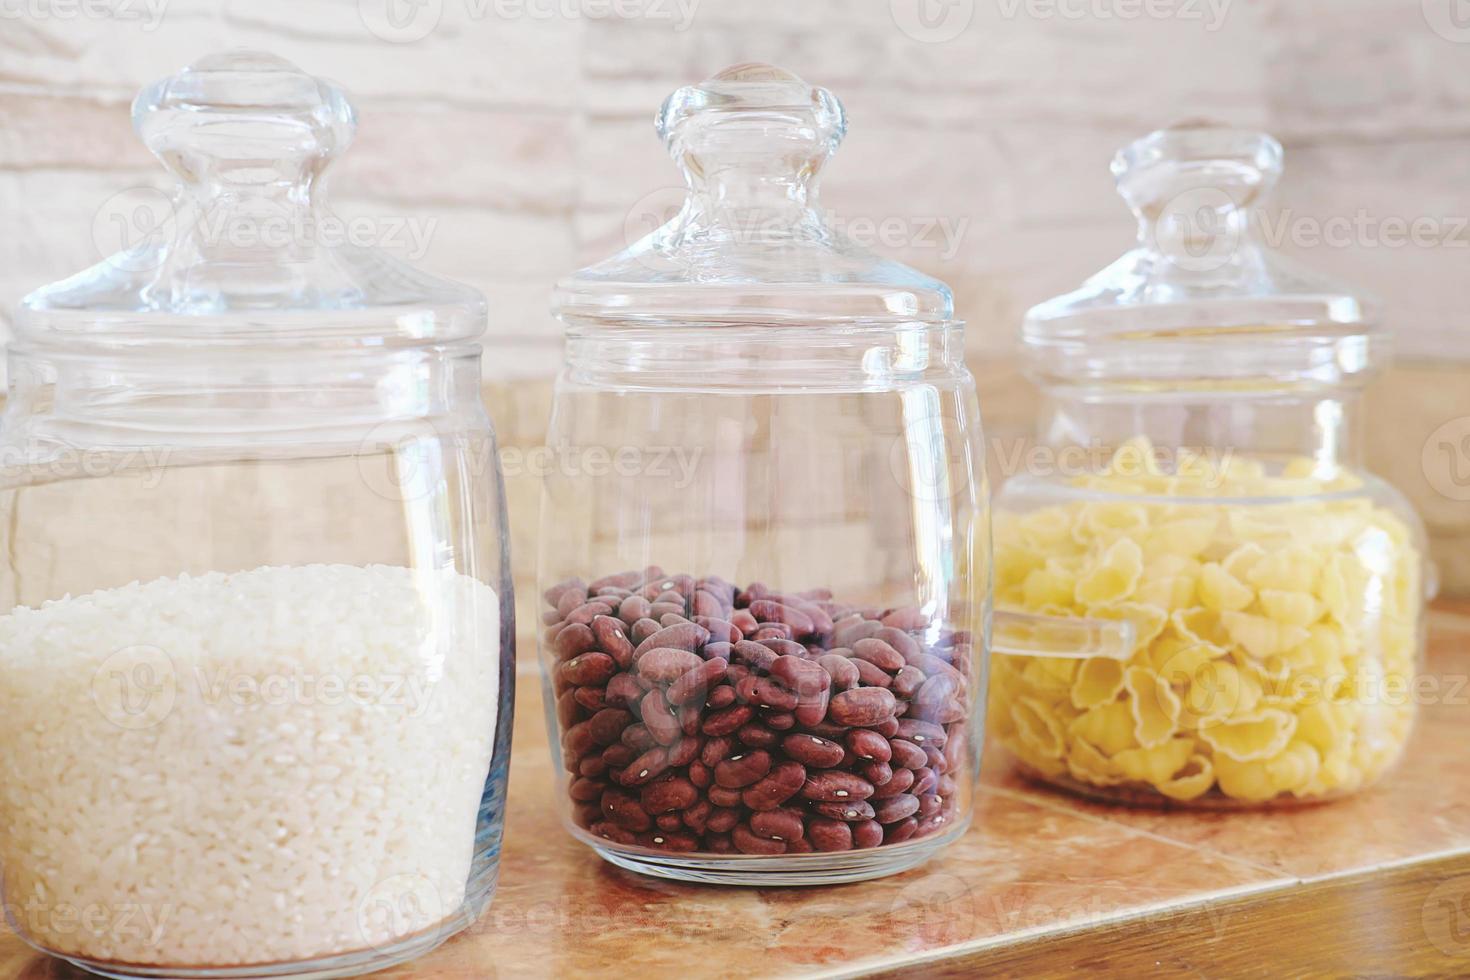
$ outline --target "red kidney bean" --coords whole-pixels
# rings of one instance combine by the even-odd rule
[[[777,637],[763,638],[758,641],[780,656],[793,656],[802,661],[809,659],[809,649],[804,645],[788,639]]]
[[[714,833],[729,833],[740,821],[740,811],[733,807],[716,806],[712,808],[706,823],[708,830]]]
[[[617,742],[623,730],[634,721],[631,713],[625,710],[613,708],[607,708],[598,712],[586,723],[596,744],[604,746]]]
[[[647,831],[652,825],[652,820],[634,797],[616,788],[608,788],[602,795],[600,803],[602,812],[608,821],[623,829],[638,832]]]
[[[867,820],[851,824],[855,848],[867,848],[876,847],[883,843],[883,827],[875,820]]]
[[[558,720],[563,728],[571,726],[583,717],[582,705],[578,702],[574,690],[568,690],[557,697],[557,712]]]
[[[569,624],[558,632],[553,643],[554,650],[560,659],[569,660],[579,655],[597,649],[597,639],[590,626],[583,624]]]
[[[668,689],[667,698],[672,704],[680,705],[697,700],[702,702],[716,683],[724,677],[728,667],[728,662],[722,659],[704,660],[699,666],[681,674]],[[646,654],[640,662],[640,667],[652,654]]]
[[[745,665],[763,673],[768,671],[779,655],[764,644],[751,640],[739,640],[733,644],[733,656],[736,662]]]
[[[925,836],[943,829],[947,822],[948,817],[945,813],[941,813],[920,820],[914,836]]]
[[[851,648],[853,659],[870,663],[888,673],[896,672],[906,665],[904,659],[889,643],[877,638],[865,638],[855,642]]]
[[[828,739],[808,734],[793,734],[785,737],[781,743],[783,749],[788,756],[811,768],[829,768],[837,765],[841,762],[845,752],[841,745]]]
[[[813,697],[801,699],[793,714],[793,721],[807,727],[820,723],[829,711],[831,691],[823,690]]]
[[[833,637],[833,647],[849,647],[859,640],[873,636],[882,628],[880,623],[857,616],[848,618],[834,624]]]
[[[763,838],[755,834],[744,824],[738,824],[731,833],[732,841],[739,851],[746,854],[761,855],[776,855],[785,853],[787,848],[784,842]]]
[[[812,817],[806,827],[807,836],[815,850],[825,852],[843,851],[852,849],[854,843],[852,830],[847,822],[821,817]]]
[[[658,831],[671,832],[679,832],[685,829],[682,818],[682,812],[664,812],[654,817],[654,825]]]
[[[885,828],[883,844],[896,844],[912,838],[918,830],[918,822],[914,817],[909,818],[899,821]]]
[[[858,685],[860,678],[858,669],[847,657],[836,653],[830,652],[817,657],[817,662],[831,678],[831,686],[839,691],[846,690]]]
[[[558,669],[558,676],[561,681],[570,685],[605,685],[618,668],[612,657],[600,652],[585,652],[561,664]]]
[[[684,734],[678,719],[659,690],[648,691],[640,703],[640,713],[644,725],[656,743],[666,746],[674,744]]]
[[[898,732],[899,737],[922,747],[931,745],[941,749],[945,745],[947,737],[946,733],[940,725],[915,719],[904,718],[900,720]]]
[[[658,619],[661,626],[666,628],[675,626],[682,623],[691,622],[683,615],[684,607],[683,602],[654,602],[651,606],[651,614]]]
[[[787,842],[787,854],[803,854],[812,853],[814,849],[810,842],[803,838],[796,840]]]
[[[932,793],[938,786],[938,775],[926,767],[915,771],[915,780],[910,792],[918,797]]]
[[[774,810],[753,813],[749,821],[750,831],[759,837],[786,842],[792,842],[802,839],[804,835],[803,814],[799,811],[782,808]]]
[[[735,752],[736,752],[736,741],[733,737],[727,736],[707,737],[701,750],[700,759],[706,765],[712,767]]]
[[[599,777],[605,775],[609,767],[602,759],[600,753],[584,757],[579,763],[577,769],[578,775],[585,777]]]
[[[706,799],[699,799],[696,803],[685,809],[679,817],[683,825],[698,835],[702,835],[707,828],[708,820],[714,809],[713,805]]]
[[[694,621],[699,625],[709,631],[714,638],[733,644],[744,637],[739,629],[727,621],[714,616],[697,616]]]
[[[937,815],[941,812],[943,802],[942,798],[934,794],[929,794],[918,798],[919,806],[917,815],[921,822]]]
[[[838,770],[824,770],[810,775],[805,781],[802,790],[802,795],[808,800],[827,802],[840,802],[850,800],[864,800],[873,795],[875,787],[866,780],[855,774]]]
[[[718,785],[728,788],[742,788],[752,784],[765,776],[771,770],[772,762],[770,754],[763,750],[755,750],[748,753],[733,755],[721,761],[714,766],[715,779]]]
[[[619,619],[600,614],[591,621],[590,627],[601,650],[614,658],[620,669],[626,669],[632,662],[634,647],[627,634],[625,624]]]
[[[712,769],[701,761],[694,761],[687,766],[687,776],[694,785],[701,790],[706,789],[713,783]]]
[[[948,762],[943,752],[931,744],[922,748],[926,756],[928,768],[932,770],[937,774],[943,774],[948,768]]]
[[[799,701],[811,699],[828,691],[832,683],[832,677],[819,664],[800,656],[785,654],[776,658],[768,668],[771,677],[795,695]]]
[[[874,806],[868,801],[859,800],[851,802],[824,802],[811,804],[811,809],[816,813],[827,818],[852,822],[871,819],[875,816]]]
[[[579,722],[566,729],[562,736],[562,747],[578,759],[592,750],[598,743],[589,722]]]
[[[638,676],[656,683],[667,683],[672,682],[705,663],[697,654],[683,649],[656,647],[639,654],[634,665],[634,670]]]
[[[601,760],[610,769],[621,769],[627,766],[639,754],[637,750],[625,744],[611,745],[602,751]]]
[[[897,703],[891,692],[881,688],[856,688],[839,693],[832,698],[829,707],[829,717],[838,724],[860,727],[875,725],[893,716]]]
[[[695,702],[674,708],[681,731],[687,736],[694,736],[698,735],[703,716],[703,708]]]
[[[593,581],[587,587],[590,591],[595,592],[603,588],[614,587],[627,589],[632,588],[644,581],[644,576],[641,572],[634,570],[629,570],[604,576]]]
[[[564,620],[575,610],[586,603],[588,594],[585,589],[580,588],[565,591],[559,598],[555,604],[555,611],[557,616]]]
[[[892,752],[891,756],[894,766],[909,769],[918,769],[926,766],[928,762],[927,756],[919,745],[901,738],[893,738],[888,741]]]
[[[914,785],[916,777],[912,769],[892,769],[892,778],[880,786],[876,786],[873,794],[870,798],[874,800],[885,799],[907,792]]]
[[[693,736],[680,739],[668,748],[668,758],[670,766],[676,768],[688,766],[698,757],[702,747],[702,740],[700,736]]]
[[[645,693],[632,674],[624,672],[614,675],[608,682],[605,689],[604,700],[609,707],[627,707],[640,701]]]
[[[576,702],[588,711],[595,713],[606,707],[606,700],[605,689],[598,687],[577,687],[572,693]]]
[[[748,607],[750,611],[759,621],[766,622],[781,623],[791,627],[796,634],[803,635],[815,632],[815,627],[812,619],[805,611],[768,599],[755,599]]]
[[[746,609],[737,609],[730,616],[731,623],[741,630],[742,634],[749,636],[758,630],[758,622],[752,614]]]
[[[877,687],[886,688],[891,687],[893,678],[876,665],[866,661],[855,659],[852,662],[857,671],[860,683],[869,687]]]
[[[670,626],[662,627],[638,643],[634,653],[635,662],[647,652],[656,649],[677,649],[692,653],[700,648],[710,637],[709,631],[692,622],[683,622]]]
[[[717,710],[734,704],[737,699],[734,688],[728,685],[717,687],[708,694],[706,701],[706,707],[712,710]]]
[[[742,792],[741,801],[750,809],[759,811],[775,809],[798,792],[807,780],[805,767],[794,761],[786,761],[774,766],[768,775]]]
[[[880,787],[886,784],[893,778],[894,772],[888,763],[874,760],[863,764],[859,770],[862,776],[876,787]]]
[[[635,624],[642,620],[650,618],[651,608],[651,603],[641,596],[634,594],[622,600],[618,608],[618,617],[631,628]]]
[[[624,829],[609,821],[601,821],[590,825],[589,831],[597,836],[619,844],[632,845],[638,841],[636,835],[629,831]]]
[[[707,714],[700,729],[708,736],[731,735],[754,716],[754,709],[745,704],[739,704]]]
[[[706,834],[706,848],[709,853],[716,854],[731,854],[738,853],[733,843],[729,833],[713,833]]]
[[[660,747],[650,749],[637,757],[625,767],[619,781],[625,787],[643,786],[662,775],[668,768],[667,751]]]
[[[584,596],[588,586],[582,578],[574,577],[550,586],[543,592],[543,598],[548,605],[555,606],[563,595],[569,591],[580,590]]]
[[[725,611],[722,603],[716,596],[702,588],[697,588],[691,597],[690,608],[692,614],[697,617],[707,617],[714,618],[723,616]]]
[[[863,729],[850,731],[845,737],[846,745],[858,759],[885,762],[892,758],[892,750],[888,740],[875,732]]]
[[[657,849],[669,851],[688,852],[698,850],[698,842],[692,835],[680,832],[669,832],[659,831],[650,834],[640,835],[639,843]]]
[[[608,785],[605,780],[580,777],[571,782],[568,793],[572,800],[582,803],[600,800]]]
[[[713,785],[707,791],[707,797],[716,807],[729,808],[736,808],[741,806],[742,798],[742,791]]]
[[[898,719],[896,717],[888,719],[881,723],[875,725],[865,726],[885,737],[890,739],[896,736],[898,732]]]
[[[698,652],[705,660],[720,659],[731,661],[733,654],[733,643],[721,641],[710,641]]]
[[[661,779],[646,786],[641,795],[640,802],[646,812],[655,815],[684,810],[698,802],[699,796],[697,788],[686,778],[675,776]]]
[[[613,608],[611,604],[599,601],[592,601],[584,604],[571,611],[565,618],[569,624],[590,624],[595,617],[611,614]]]
[[[891,824],[906,819],[920,810],[920,799],[910,794],[905,793],[886,799],[875,805],[875,819],[881,824]]]
[[[892,689],[896,696],[902,699],[912,699],[916,693],[926,681],[926,677],[918,668],[905,664],[894,676]]]
[[[951,727],[948,732],[948,738],[943,750],[948,764],[947,771],[958,771],[962,769],[967,756],[967,731],[966,726],[957,724]]]
[[[773,749],[779,744],[780,735],[766,726],[762,722],[753,720],[744,725],[737,731],[736,736],[739,741],[749,747],[765,749]]]

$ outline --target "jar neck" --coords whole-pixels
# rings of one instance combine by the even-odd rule
[[[479,345],[386,351],[312,351],[284,357],[280,352],[140,352],[80,355],[48,350],[11,349],[9,361],[9,393],[4,413],[3,442],[8,448],[25,447],[43,454],[48,446],[116,447],[163,446],[201,453],[292,455],[351,450],[396,424],[429,420],[449,431],[488,425],[479,396]]]
[[[1085,449],[1089,463],[1106,463],[1112,452],[1129,440],[1144,437],[1152,443],[1167,469],[1183,450],[1223,460],[1226,455],[1258,459],[1269,464],[1304,458],[1312,460],[1315,472],[1328,473],[1340,469],[1360,469],[1362,462],[1361,389],[1347,388],[1305,393],[1300,391],[1238,392],[1117,392],[1093,387],[1046,390],[1037,430],[1037,442],[1054,450]]]

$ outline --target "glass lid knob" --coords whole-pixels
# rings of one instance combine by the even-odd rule
[[[211,54],[139,92],[132,109],[136,133],[177,181],[142,240],[73,277],[35,291],[23,301],[16,330],[23,342],[132,344],[225,342],[424,344],[474,337],[484,330],[485,300],[473,289],[419,272],[373,244],[406,219],[355,219],[350,226],[326,205],[325,170],[350,144],[356,131],[356,113],[343,91],[276,56],[248,49]]]

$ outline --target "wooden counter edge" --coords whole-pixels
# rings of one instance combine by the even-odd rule
[[[1038,936],[904,962],[895,961],[839,972],[839,976],[896,980],[917,977],[948,978],[987,976],[1063,977],[1080,973],[1104,976],[1279,977],[1393,976],[1398,977],[1470,977],[1470,851],[1257,890],[1218,901],[1191,903],[1095,924],[1064,928]]]

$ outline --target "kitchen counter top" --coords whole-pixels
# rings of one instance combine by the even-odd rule
[[[975,822],[965,837],[921,868],[886,879],[837,887],[757,890],[691,886],[634,875],[608,865],[563,833],[553,810],[551,762],[534,668],[523,656],[507,840],[497,897],[479,923],[425,958],[379,976],[473,980],[492,977],[621,975],[634,968],[641,977],[910,974],[919,966],[928,975],[1049,974],[1078,969],[1132,975],[1470,974],[1470,602],[1438,603],[1431,617],[1430,696],[1407,761],[1379,787],[1346,801],[1277,812],[1197,813],[1118,808],[1088,803],[1023,782],[994,753],[987,761]],[[80,971],[30,951],[14,935],[0,931],[0,977],[33,980],[82,977]]]

